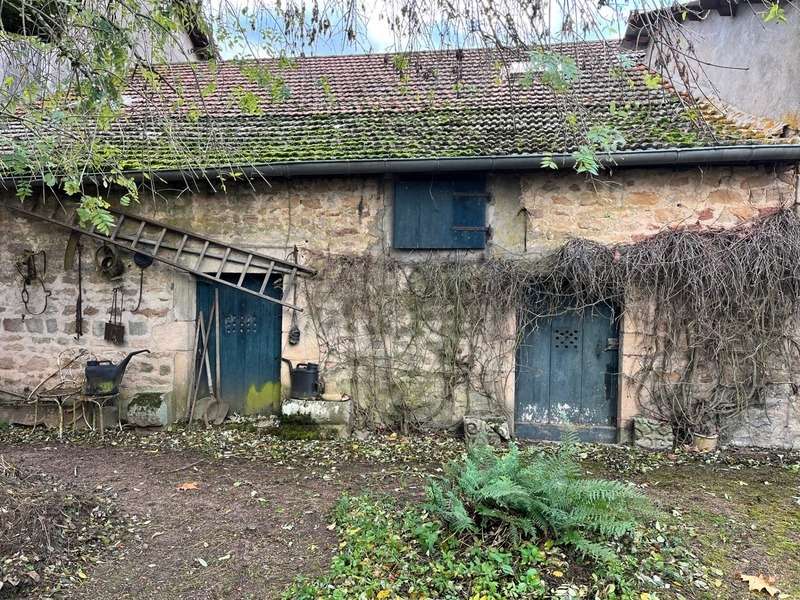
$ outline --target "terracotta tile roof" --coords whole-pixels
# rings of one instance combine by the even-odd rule
[[[621,150],[711,146],[770,142],[770,133],[736,125],[706,105],[691,108],[670,88],[647,81],[641,53],[626,51],[615,44],[599,43],[565,44],[552,49],[575,60],[579,72],[568,93],[560,95],[536,79],[528,85],[518,75],[509,73],[508,64],[524,58],[483,50],[421,52],[408,55],[336,56],[242,62],[197,63],[160,66],[155,78],[136,73],[126,94],[125,116],[97,139],[104,154],[128,169],[161,169],[221,167],[318,160],[477,157],[572,152],[580,142],[580,134],[596,123],[613,126],[625,137]]]

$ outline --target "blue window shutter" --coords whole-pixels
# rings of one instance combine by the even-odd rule
[[[486,194],[474,194],[466,195],[456,194],[453,198],[453,204],[454,210],[452,230],[453,248],[482,249],[486,244]]]
[[[393,237],[393,246],[398,249],[480,249],[486,246],[486,204],[485,183],[483,178],[467,177],[448,179],[411,178],[397,182],[395,187]]]
[[[412,180],[399,182],[395,186],[393,221],[393,247],[400,249],[417,249],[420,237],[421,197],[422,196],[420,182]]]

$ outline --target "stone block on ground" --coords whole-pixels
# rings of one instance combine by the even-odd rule
[[[641,417],[634,417],[634,444],[640,447],[653,450],[669,450],[673,448],[674,442],[674,436],[671,424],[667,422]]]
[[[495,444],[509,441],[511,437],[507,419],[504,415],[478,413],[476,414],[465,415],[463,420],[464,424],[465,443],[470,446],[480,439],[485,438],[487,442]]]
[[[315,423],[320,424],[349,425],[352,406],[352,402],[349,398],[343,399],[301,399],[289,398],[283,401],[281,413],[285,417],[305,416]]]
[[[171,392],[141,392],[134,395],[126,404],[124,412],[124,418],[129,424],[140,427],[162,427],[174,422],[174,407],[171,400],[172,396]]]
[[[59,429],[59,416],[56,404],[49,402],[41,402],[37,409],[32,403],[6,403],[0,402],[0,423],[25,426],[43,426],[49,429]],[[63,424],[64,432],[74,429],[83,430],[90,426],[94,428],[99,426],[99,421],[96,417],[97,407],[87,402],[74,413],[71,406],[64,407]],[[111,405],[103,407],[103,421],[105,429],[114,428],[118,425],[117,406]]]
[[[800,401],[789,384],[767,386],[763,406],[755,406],[747,409],[739,418],[736,424],[729,429],[726,435],[726,442],[734,446],[776,448],[791,450],[800,449]]]
[[[324,397],[320,399],[303,399],[287,398],[282,403],[280,425],[273,433],[280,436],[295,439],[311,438],[324,439],[339,437],[348,437],[350,433],[352,402],[350,398],[336,399]]]

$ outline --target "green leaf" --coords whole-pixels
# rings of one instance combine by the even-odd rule
[[[623,146],[626,141],[622,133],[616,128],[604,125],[594,126],[587,132],[587,140],[594,146],[606,152],[611,152]]]
[[[660,75],[656,73],[645,72],[643,75],[643,80],[646,88],[653,90],[658,89],[662,83],[662,79]]]
[[[762,18],[765,23],[768,23],[774,21],[780,23],[786,23],[787,19],[786,18],[785,9],[780,6],[778,2],[772,2],[769,4],[769,8],[767,12],[763,14]]]
[[[570,88],[579,76],[579,70],[574,59],[568,56],[548,51],[537,50],[530,53],[529,58],[529,72],[531,76],[536,78],[544,85],[558,92],[563,92]]]
[[[80,182],[76,179],[69,179],[63,183],[63,188],[65,193],[69,195],[73,195],[79,193],[81,188]]]
[[[552,155],[548,154],[543,157],[539,167],[546,168],[557,170],[558,166],[555,162]]]
[[[575,170],[579,173],[589,173],[595,176],[599,174],[599,168],[600,166],[594,151],[589,145],[581,145],[576,152],[571,155],[575,161]]]

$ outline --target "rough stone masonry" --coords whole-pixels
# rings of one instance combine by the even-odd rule
[[[145,271],[143,300],[139,311],[132,312],[137,300],[139,272],[128,256],[122,280],[113,284],[98,274],[91,259],[97,246],[87,239],[84,251],[84,336],[75,340],[76,271],[62,268],[67,232],[1,210],[0,225],[5,233],[0,242],[0,387],[21,392],[31,388],[57,367],[59,357],[84,347],[97,357],[118,360],[131,349],[149,348],[152,353],[132,360],[122,391],[127,399],[139,391],[172,392],[175,415],[180,415],[185,404],[196,306],[194,278],[157,263]],[[704,168],[620,169],[602,177],[589,179],[569,171],[492,174],[489,181],[488,223],[493,234],[485,252],[489,254],[537,257],[555,249],[571,237],[583,237],[606,243],[639,240],[668,226],[727,227],[792,201],[792,174],[760,167],[712,167]],[[252,187],[229,185],[226,193],[160,190],[159,199],[142,199],[135,211],[173,225],[254,250],[283,257],[298,245],[302,261],[310,263],[325,253],[346,254],[386,252],[403,259],[409,255],[391,249],[392,179],[374,176],[277,179]],[[763,415],[746,415],[746,427],[732,442],[800,447],[794,387],[776,385]],[[44,282],[52,294],[42,315],[25,314],[20,297],[21,281],[13,264],[28,250],[45,250],[49,259]],[[647,341],[633,324],[622,322],[619,411],[624,432],[630,430],[631,419],[640,410],[628,381]],[[293,361],[321,362],[323,372],[337,357],[321,355],[308,313],[300,314],[301,342],[293,347],[286,341],[292,315],[283,312],[283,354]],[[104,323],[108,320],[112,286],[121,284],[125,291],[123,321],[127,330],[125,347],[113,346],[103,340]],[[327,379],[329,394],[353,394],[346,376]],[[506,415],[514,415],[513,377],[497,383],[505,389]],[[32,286],[31,309],[38,310],[43,300]],[[462,417],[458,406],[443,419],[454,422]],[[19,202],[8,194],[3,202]],[[283,384],[288,386],[288,376],[284,368]]]

